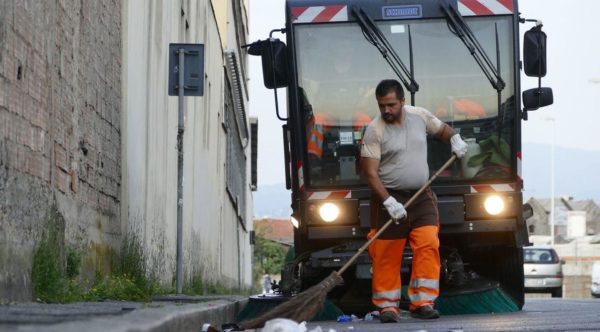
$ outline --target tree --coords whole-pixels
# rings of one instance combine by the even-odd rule
[[[259,268],[259,273],[279,274],[281,270],[287,250],[287,248],[280,244],[267,239],[261,234],[257,234],[255,239],[254,254],[254,261],[255,267]]]

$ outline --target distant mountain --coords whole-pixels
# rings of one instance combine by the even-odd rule
[[[555,196],[573,196],[576,200],[591,199],[600,202],[600,151],[566,148],[556,146],[555,151]],[[523,175],[526,199],[530,197],[547,198],[551,196],[551,145],[544,144],[524,143],[523,148]]]
[[[254,202],[254,219],[271,218],[289,218],[292,211],[290,206],[291,204],[291,191],[287,190],[284,183],[279,184],[269,185],[260,185],[259,183],[258,189],[254,194],[253,198]]]
[[[600,204],[600,151],[595,151],[579,149],[556,147],[555,154],[555,196],[572,196],[575,200],[593,199]],[[551,145],[530,143],[524,143],[523,148],[523,176],[525,188],[524,195],[524,201],[530,197],[543,198],[550,198],[551,154]],[[288,218],[291,213],[291,192],[285,189],[285,184],[259,185],[258,191],[254,195],[254,218]]]

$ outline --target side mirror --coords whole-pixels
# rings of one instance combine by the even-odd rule
[[[526,111],[536,110],[542,107],[548,106],[553,104],[553,92],[551,88],[545,87],[540,87],[527,90],[522,92],[522,99],[525,112]]]
[[[546,74],[546,44],[547,36],[541,29],[541,24],[530,29],[524,34],[523,49],[524,71],[527,76],[534,77],[544,77]]]
[[[271,38],[260,42],[260,40],[249,45],[248,52],[251,55],[260,55],[262,60],[263,78],[264,84],[266,88],[271,89],[285,87],[288,85],[287,56],[287,47],[283,42],[278,39]]]
[[[566,263],[566,261],[564,260],[560,260],[561,265],[565,265]]]

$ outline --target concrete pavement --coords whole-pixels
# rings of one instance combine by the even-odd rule
[[[58,331],[65,332],[74,331],[96,332],[119,331],[200,331],[204,323],[210,323],[219,328],[223,323],[232,322],[236,314],[247,304],[247,297],[243,296],[165,296],[148,303],[112,301],[100,302],[89,302],[66,304],[52,304],[28,303],[5,305],[0,305],[0,331]]]
[[[339,323],[331,321],[325,322],[311,322],[307,324],[308,331],[319,326],[323,332],[332,329],[339,332],[386,331],[434,332],[468,332],[501,331],[511,332],[516,331],[543,332],[554,331],[558,332],[569,331],[600,331],[600,299],[569,299],[547,298],[534,298],[525,300],[525,305],[522,311],[509,313],[460,315],[443,316],[436,320],[420,320],[410,317],[406,313],[398,324],[381,324],[379,320],[344,323]]]

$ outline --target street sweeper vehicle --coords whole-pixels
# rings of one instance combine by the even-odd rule
[[[520,310],[524,302],[523,247],[529,243],[524,213],[521,171],[521,129],[528,112],[552,104],[552,89],[541,86],[541,79],[546,73],[546,38],[540,21],[527,19],[519,14],[517,0],[286,0],[286,27],[271,31],[270,38],[247,45],[249,54],[262,56],[264,85],[275,92],[277,115],[282,121],[287,189],[291,189],[294,231],[294,257],[284,266],[277,290],[284,296],[292,296],[318,283],[347,262],[365,242],[370,228],[370,190],[359,168],[360,148],[364,128],[379,112],[374,94],[376,85],[383,79],[395,78],[404,86],[407,103],[426,108],[460,134],[469,147],[465,157],[452,163],[446,170],[441,169],[451,155],[449,145],[428,137],[428,162],[431,173],[442,170],[431,187],[437,196],[440,217],[441,295],[436,304],[441,313],[466,313]],[[329,299],[347,312],[363,312],[370,309],[371,261],[363,252],[342,275],[343,284],[329,291]],[[520,78],[521,69],[526,75],[540,78],[539,86],[521,93]],[[409,280],[412,251],[407,247],[401,271],[403,280]],[[279,111],[277,88],[287,88],[287,112]],[[532,26],[524,35],[522,59],[519,25]]]

